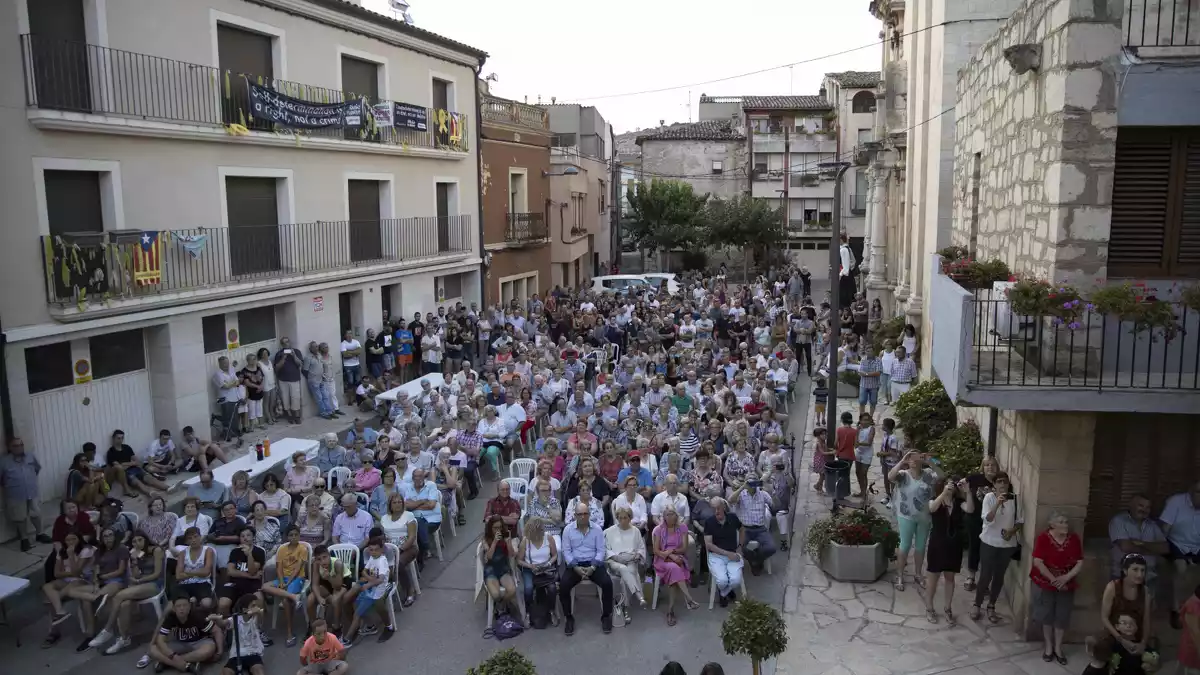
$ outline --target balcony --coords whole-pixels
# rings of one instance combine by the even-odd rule
[[[792,153],[835,153],[837,149],[837,143],[831,132],[805,133],[794,132],[789,134],[787,143]],[[755,153],[783,153],[785,149],[784,133],[764,133],[756,132],[752,135],[753,141],[753,149]]]
[[[412,128],[388,124],[373,112],[376,106],[393,102],[373,100],[322,87],[219,70],[213,67],[93,45],[58,41],[25,34],[21,38],[26,103],[32,123],[41,128],[229,142],[252,143],[391,154],[408,154],[447,158],[467,157],[470,136],[467,115],[430,108],[407,107]],[[250,100],[250,84],[261,85],[280,94],[329,109],[329,105],[364,99],[368,113],[358,122],[335,114],[318,122],[327,126],[302,129],[282,126],[252,112]]]
[[[1122,27],[1123,44],[1141,57],[1200,57],[1200,13],[1195,6],[1195,0],[1123,0],[1124,12]]]
[[[453,258],[463,258],[475,251],[471,216],[422,217],[373,221],[348,221],[205,228],[161,231],[157,251],[158,265],[143,264],[143,231],[132,230],[40,236],[48,303],[57,319],[64,320],[141,310],[156,304],[204,301],[381,272],[447,262]]]
[[[994,289],[966,290],[942,272],[936,255],[928,305],[937,309],[931,317],[933,336],[933,370],[942,380],[952,398],[961,403],[1015,410],[1062,410],[1067,411],[1188,413],[1200,409],[1200,313],[1177,303],[1173,307],[1182,329],[1169,339],[1157,330],[1135,331],[1132,322],[1086,310],[1075,330],[1056,325],[1047,317],[1014,316],[1000,283]]]
[[[548,112],[543,108],[508,100],[484,96],[481,103],[481,117],[484,123],[491,122],[522,127],[538,131],[549,131],[549,122]]]
[[[852,215],[863,215],[866,213],[867,205],[867,199],[868,195],[864,194],[853,194],[849,196],[849,210]]]
[[[549,238],[549,233],[544,214],[531,212],[531,213],[508,213],[505,235],[505,241],[510,245],[523,245],[540,243]]]

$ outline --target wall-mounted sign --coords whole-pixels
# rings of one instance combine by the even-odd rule
[[[90,362],[85,359],[79,359],[74,363],[75,384],[83,384],[91,381],[92,379]]]
[[[319,312],[323,311],[324,305],[323,296],[314,296],[312,299],[313,312]]]
[[[236,349],[239,345],[239,334],[237,329],[231,328],[227,332],[228,349]]]

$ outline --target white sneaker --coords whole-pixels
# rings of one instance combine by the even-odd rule
[[[759,542],[755,541],[751,541],[745,545],[746,550],[754,551],[758,550],[759,546],[760,546]]]
[[[103,653],[107,655],[113,655],[117,654],[131,646],[132,640],[126,637],[118,637],[116,641],[107,649]]]
[[[95,636],[87,645],[91,648],[97,648],[109,642],[113,637],[112,632],[107,629],[103,629],[100,633]]]

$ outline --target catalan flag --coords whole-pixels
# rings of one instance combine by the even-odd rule
[[[162,260],[161,233],[154,231],[143,231],[133,252],[133,279],[135,284],[140,286],[161,284],[161,270]]]

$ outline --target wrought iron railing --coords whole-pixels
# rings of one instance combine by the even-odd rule
[[[530,212],[528,213],[508,213],[507,218],[505,241],[512,243],[524,243],[546,239],[549,235],[544,213]]]
[[[1200,313],[1181,303],[1171,303],[1178,324],[1174,328],[1154,327],[1136,327],[1133,322],[1084,308],[1079,316],[1073,318],[1074,329],[1055,321],[1050,316],[1015,316],[1003,290],[983,289],[974,291],[974,323],[968,384],[974,386],[1074,387],[1091,389],[1150,390],[1158,389],[1200,391]]]
[[[849,196],[849,208],[852,214],[862,215],[866,212],[867,198],[867,194],[853,194]]]
[[[549,130],[549,118],[546,109],[513,101],[488,97],[483,97],[481,104],[482,120],[513,124],[539,130]]]
[[[1125,46],[1136,49],[1141,48],[1185,47],[1200,48],[1200,9],[1195,0],[1125,0],[1125,9],[1122,28]]]
[[[313,129],[293,130],[253,114],[248,87],[252,83],[309,103],[328,104],[363,98],[371,105],[388,102],[332,89],[254,75],[246,75],[207,66],[89,44],[62,41],[34,35],[22,35],[21,39],[27,107],[210,127],[244,128],[248,131],[279,132],[408,147],[463,151],[469,150],[468,118],[465,114],[424,107],[426,129],[377,125],[373,117],[357,127],[332,126]]]
[[[205,228],[145,232],[134,230],[41,236],[48,303],[55,305],[69,305],[197,290],[269,279],[280,279],[388,263],[399,263],[468,253],[472,250],[473,236],[471,215],[359,221],[322,221],[311,223]],[[143,246],[144,238],[158,236],[157,246]]]

